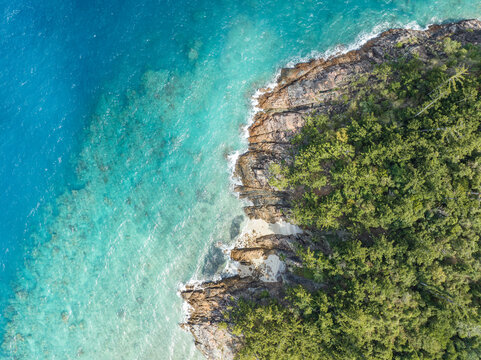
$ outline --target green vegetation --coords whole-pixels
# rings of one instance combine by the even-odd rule
[[[377,67],[370,75],[350,84],[350,102],[342,97],[337,104],[342,110],[330,115],[311,115],[301,133],[294,140],[296,151],[294,164],[274,165],[272,183],[277,187],[294,190],[292,220],[309,229],[324,250],[317,252],[306,249],[299,251],[304,267],[298,271],[316,282],[323,284],[323,290],[311,293],[302,287],[288,289],[286,298],[271,301],[267,306],[243,301],[229,314],[229,325],[234,333],[244,335],[244,346],[238,356],[243,359],[481,359],[481,197],[481,50],[475,46],[464,46],[448,38],[436,48],[437,55],[424,61],[416,57],[398,59]]]

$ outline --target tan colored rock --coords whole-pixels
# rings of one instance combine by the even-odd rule
[[[247,152],[239,157],[235,167],[235,174],[243,183],[235,189],[241,197],[252,203],[244,209],[250,219],[261,219],[271,223],[288,220],[290,197],[296,194],[275,189],[269,185],[271,163],[290,162],[292,158],[290,140],[303,127],[305,116],[312,112],[328,114],[335,113],[342,105],[333,101],[342,94],[351,95],[349,85],[351,81],[363,74],[368,76],[374,66],[390,58],[415,54],[424,60],[429,57],[429,47],[436,46],[439,41],[448,36],[462,43],[481,44],[481,22],[477,20],[466,20],[458,23],[432,26],[426,31],[399,29],[390,30],[369,41],[358,50],[327,59],[317,59],[298,64],[293,68],[283,69],[273,90],[264,92],[259,99],[260,112],[255,115],[253,124],[249,127],[249,143]],[[244,239],[230,254],[230,258],[246,270],[248,275],[227,277],[219,281],[205,282],[199,287],[189,285],[181,294],[191,309],[189,317],[182,327],[193,334],[196,345],[208,359],[233,359],[243,339],[233,336],[222,324],[225,320],[223,313],[241,297],[262,303],[265,290],[273,297],[282,298],[284,283],[300,284],[312,290],[321,289],[322,285],[294,275],[289,269],[299,263],[295,250],[295,243],[320,248],[320,244],[311,244],[308,235],[272,235],[255,234]],[[270,279],[266,279],[266,272],[276,264],[281,257],[285,259],[285,266]],[[329,193],[330,187],[319,189],[319,194]],[[258,260],[267,260],[264,267]]]

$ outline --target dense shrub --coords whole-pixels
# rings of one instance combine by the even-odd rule
[[[481,50],[475,46],[463,46],[450,39],[445,39],[430,60],[423,61],[415,56],[408,59],[403,58],[378,66],[371,74],[350,83],[349,98],[341,98],[338,103],[344,110],[328,115],[310,115],[303,130],[294,140],[296,152],[293,164],[272,166],[273,186],[296,190],[292,205],[292,220],[312,231],[325,250],[318,253],[302,249],[303,272],[315,281],[323,283],[326,290],[310,293],[301,287],[290,289],[288,297],[264,307],[244,301],[232,312],[230,325],[235,332],[244,336],[244,346],[238,357],[244,359],[481,359],[481,260],[480,256],[481,212]]]

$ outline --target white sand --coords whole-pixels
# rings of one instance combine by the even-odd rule
[[[253,260],[253,265],[243,265],[236,261],[229,259],[225,268],[224,275],[230,276],[238,274],[242,277],[252,276],[255,271],[259,276],[260,280],[267,282],[274,282],[278,281],[280,276],[286,269],[285,263],[276,255],[269,255],[266,260],[262,257]],[[251,246],[255,239],[263,236],[276,234],[283,235],[293,235],[302,233],[302,231],[298,226],[285,222],[269,223],[260,219],[248,220],[245,224],[240,234],[233,247],[240,249]]]

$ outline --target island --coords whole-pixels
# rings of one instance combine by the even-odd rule
[[[182,327],[192,333],[197,347],[209,359],[475,359],[481,357],[481,24],[478,19],[431,26],[426,30],[396,29],[387,31],[363,45],[360,49],[326,59],[316,59],[282,70],[274,88],[263,90],[258,99],[259,108],[249,129],[248,150],[238,158],[234,171],[241,183],[235,190],[249,203],[244,209],[250,221],[230,252],[230,270],[218,280],[186,285],[180,293],[190,310]]]

